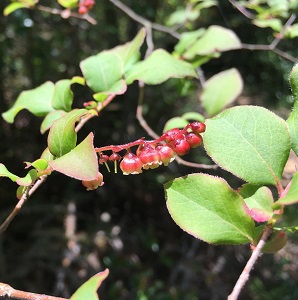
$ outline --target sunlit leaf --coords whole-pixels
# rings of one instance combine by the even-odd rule
[[[107,268],[106,270],[95,275],[87,281],[74,293],[70,299],[71,300],[99,300],[99,298],[97,294],[97,291],[100,286],[105,279],[106,279],[109,274],[109,270]]]
[[[206,130],[204,134],[204,145],[207,152],[215,162],[228,171],[248,182],[255,184],[276,184],[280,179],[290,151],[290,138],[286,122],[265,108],[253,106],[240,106],[231,108],[223,112],[211,119],[206,119]]]
[[[233,68],[228,70],[223,71],[215,75],[205,82],[202,93],[201,97],[202,105],[210,116],[214,115],[221,111],[225,107],[229,104],[233,102],[241,93],[243,88],[243,83],[242,78],[238,70]]]
[[[269,19],[259,19],[253,20],[253,24],[254,24],[259,27],[264,28],[269,27],[275,31],[280,32],[280,29],[281,31],[283,25],[282,24],[281,20],[276,18],[273,18]]]
[[[0,177],[7,177],[14,182],[19,178],[19,177],[8,171],[5,165],[1,163],[0,164]]]
[[[197,77],[195,70],[191,65],[176,58],[171,55],[163,49],[157,49],[144,61],[135,64],[125,75],[127,84],[131,84],[133,81],[138,80],[143,82],[146,84],[159,84],[171,78],[181,78],[189,76],[192,77]]]
[[[32,185],[37,178],[37,171],[34,169],[32,169],[30,170],[29,171],[25,177],[19,178],[15,181],[20,185],[23,186],[28,186]]]
[[[70,177],[80,180],[86,180],[88,181],[93,180],[97,177],[98,173],[98,165],[97,156],[93,144],[93,133],[90,133],[83,141],[72,150],[66,154],[54,160],[49,162],[49,164],[54,170],[64,174]]]
[[[58,110],[62,110],[67,112],[71,110],[71,108],[73,100],[73,92],[72,92],[70,87],[72,83],[72,80],[68,80],[64,79],[66,80],[61,80],[57,82],[56,82],[53,96],[52,105],[54,109]]]
[[[211,54],[217,52],[222,52],[241,48],[241,43],[239,39],[234,32],[230,30],[220,26],[212,25],[206,31],[203,36],[199,37],[198,40],[182,55],[187,59],[193,59],[197,55],[202,55],[200,56]]]
[[[254,225],[253,220],[249,217],[245,211],[242,197],[232,189],[223,179],[205,174],[193,174],[178,178],[165,184],[165,189],[168,209],[175,222],[184,230],[190,234],[209,243],[218,244],[240,244],[252,241]]]
[[[47,114],[42,123],[40,128],[40,132],[43,134],[52,126],[55,121],[59,119],[65,115],[66,115],[66,112],[61,110],[56,110]]]
[[[50,130],[48,137],[48,147],[50,151],[54,156],[59,157],[64,155],[70,151],[75,148],[77,140],[77,135],[75,131],[75,123],[84,115],[89,112],[84,109],[76,109],[68,113],[56,121],[54,123]]]
[[[24,109],[28,110],[32,113],[37,116],[44,116],[48,113],[53,110],[52,103],[52,99],[54,91],[54,84],[51,82],[47,82],[34,89],[22,92],[17,99],[13,105],[9,110],[2,114],[2,115],[6,122],[13,123],[14,119],[18,112]]]
[[[184,114],[181,117],[186,120],[191,121],[198,121],[203,122],[205,121],[205,117],[201,114],[196,112],[188,112]]]
[[[163,132],[165,132],[171,129],[176,128],[184,128],[188,123],[184,118],[180,117],[176,117],[169,119],[166,123],[164,127]]]
[[[6,6],[3,12],[4,16],[7,16],[16,10],[22,8],[26,8],[31,7],[25,2],[13,2]]]

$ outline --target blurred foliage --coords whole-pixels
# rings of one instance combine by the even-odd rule
[[[6,232],[0,236],[0,281],[7,283],[18,289],[65,297],[69,297],[87,278],[106,268],[110,268],[110,275],[100,289],[103,299],[190,299],[226,299],[250,255],[249,246],[232,247],[212,246],[197,240],[183,232],[176,226],[166,210],[162,184],[169,180],[198,170],[172,163],[168,168],[163,167],[137,176],[126,176],[104,172],[105,185],[96,191],[87,193],[80,183],[58,174],[53,174],[46,183],[28,202]],[[2,113],[11,106],[21,91],[33,88],[48,80],[55,81],[80,75],[79,61],[104,49],[108,49],[132,39],[141,27],[107,1],[98,1],[90,14],[99,22],[94,26],[81,19],[66,19],[37,10],[20,9],[6,17],[0,17],[0,108]],[[237,100],[239,104],[255,104],[269,107],[282,116],[288,116],[291,105],[288,76],[293,64],[271,52],[263,51],[236,50],[227,52],[219,59],[214,59],[202,67],[207,79],[225,69],[238,68],[244,80],[244,94]],[[242,299],[296,299],[298,292],[297,281],[298,275],[297,254],[298,244],[295,235],[283,250],[274,255],[264,255],[254,269],[250,282],[241,295]],[[138,95],[137,84],[133,84],[124,95],[117,97],[99,118],[92,119],[79,134],[79,139],[91,130],[95,133],[95,146],[124,143],[146,135],[135,118]],[[145,88],[144,117],[156,132],[161,133],[167,120],[190,111],[203,112],[198,100],[199,84],[172,79],[162,85]],[[1,118],[0,145],[1,160],[14,174],[25,174],[21,161],[32,161],[38,157],[46,144],[46,137],[39,134],[40,121],[24,110],[17,117],[14,125],[9,125]],[[195,29],[212,25],[220,25],[234,30],[243,43],[265,44],[275,39],[271,29],[259,29],[232,7],[229,1],[219,1],[218,5],[203,10],[198,18],[185,27]],[[138,14],[156,23],[165,24],[170,14],[185,7],[185,1],[179,0],[155,1],[134,1],[128,0],[124,3]],[[0,219],[4,220],[16,203],[14,184],[5,179],[0,179],[1,200],[0,207]],[[65,236],[64,225],[70,202],[75,204],[77,221],[75,250]],[[164,33],[154,31],[155,48],[160,47],[172,52],[177,41]],[[203,163],[210,162],[203,150],[194,150],[185,159]],[[80,86],[75,86],[75,104],[80,107],[89,95]],[[295,45],[296,40],[286,40],[281,43],[282,49],[297,57],[298,49]],[[208,173],[225,177],[233,187],[238,187],[241,183],[222,169]],[[42,4],[51,7],[59,5],[54,1],[44,0]],[[290,224],[296,215],[294,207],[289,208]],[[0,2],[1,12],[9,2],[5,0]]]

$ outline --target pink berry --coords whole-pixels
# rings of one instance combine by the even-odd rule
[[[117,153],[115,153],[115,152],[111,154],[109,158],[110,161],[120,161],[121,160],[121,156]]]
[[[145,144],[142,148],[142,149],[138,151],[138,156],[143,164],[143,168],[145,169],[149,169],[149,168],[153,169],[159,167],[157,166],[161,165],[160,159],[160,155],[158,151],[151,145],[149,144]]]
[[[122,160],[120,164],[120,167],[124,175],[135,174],[143,173],[142,172],[143,163],[141,161],[135,154],[131,153],[127,153]]]
[[[88,8],[84,5],[80,5],[82,6],[79,6],[78,11],[78,13],[82,15],[87,13],[88,12]]]
[[[198,133],[196,134],[203,133],[205,131],[206,127],[206,125],[202,122],[197,122],[199,121],[195,122],[194,122],[190,124],[190,127],[194,133]]]
[[[202,140],[201,136],[198,134],[192,133],[194,132],[190,132],[186,134],[186,140],[189,144],[191,148],[196,148],[201,145]]]
[[[183,134],[181,130],[177,128],[174,128],[170,130],[164,133],[166,134],[162,135],[165,137],[165,141],[169,143],[173,142],[173,141],[182,137],[183,137]]]
[[[175,159],[175,153],[173,149],[167,145],[158,145],[156,148],[156,149],[159,153],[160,157],[160,161],[166,166]]]
[[[179,139],[174,142],[173,149],[177,154],[177,155],[182,156],[186,154],[190,151],[190,144],[185,140],[187,139]]]

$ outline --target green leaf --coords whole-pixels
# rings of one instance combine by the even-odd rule
[[[290,138],[286,122],[265,108],[253,106],[240,106],[231,108],[223,112],[211,119],[206,119],[206,130],[203,137],[206,150],[211,157],[218,165],[246,181],[255,184],[276,184],[280,179],[290,151]]]
[[[54,91],[54,84],[51,82],[47,82],[34,89],[22,92],[17,99],[13,106],[9,110],[2,114],[2,116],[5,120],[5,121],[9,123],[13,123],[14,119],[18,112],[24,109],[28,110],[32,113],[37,116],[44,116],[48,113],[53,110],[52,105],[52,99]]]
[[[255,221],[259,222],[263,222],[267,221],[272,217],[274,213],[272,207],[273,201],[273,197],[271,192],[269,188],[263,186],[263,187],[259,188],[252,196],[244,199],[246,205],[247,205],[249,214]]]
[[[22,186],[29,186],[33,184],[37,178],[37,171],[35,169],[31,169],[27,174],[25,177],[21,178],[19,178],[16,180],[17,184],[21,185]]]
[[[176,128],[184,128],[188,123],[184,118],[180,117],[176,117],[169,119],[166,123],[164,127],[163,132],[165,132],[171,129]]]
[[[210,54],[218,52],[222,52],[241,48],[241,43],[240,41],[233,31],[217,25],[213,25],[208,28],[203,36],[199,37],[199,39],[184,53],[183,57],[187,59],[193,59],[197,55],[201,56]]]
[[[26,168],[28,168],[32,166],[33,167],[37,170],[39,171],[43,171],[47,169],[48,167],[48,161],[44,159],[39,159],[35,160],[35,161],[31,163],[29,162],[25,162],[26,164]]]
[[[298,37],[298,23],[295,24],[286,28],[286,34],[285,32],[286,37],[293,38]]]
[[[59,119],[65,115],[66,115],[66,112],[61,110],[56,110],[47,114],[42,123],[40,129],[41,133],[43,134],[52,126],[55,121]]]
[[[298,155],[298,64],[296,64],[293,68],[290,75],[290,84],[293,95],[294,101],[293,111],[291,113],[288,119],[287,118],[287,123],[289,127],[290,137],[291,135],[292,148],[296,155]]]
[[[105,279],[106,279],[109,274],[109,270],[107,268],[106,270],[95,275],[87,281],[71,296],[70,300],[98,300],[97,290]]]
[[[76,83],[84,86],[86,83],[84,78],[80,76],[74,76],[71,80],[71,84],[72,84]]]
[[[252,241],[254,226],[254,222],[245,212],[243,199],[240,195],[230,188],[226,181],[220,178],[205,174],[192,174],[184,177],[178,178],[165,184],[165,189],[168,209],[172,218],[181,228],[190,234],[209,243],[218,244],[240,244]]]
[[[113,94],[118,95],[124,94],[126,92],[127,88],[127,86],[125,80],[122,80],[118,81],[109,89],[103,92],[94,94],[93,97],[96,101],[101,102],[103,102],[108,96],[109,95]]]
[[[49,162],[49,164],[54,170],[76,179],[89,181],[93,180],[97,177],[98,171],[98,166],[97,155],[94,149],[93,144],[93,133],[90,133],[83,141],[72,150],[59,158]]]
[[[77,135],[75,131],[75,123],[84,115],[88,113],[88,111],[84,109],[75,109],[68,113],[64,116],[53,123],[48,136],[48,147],[50,151],[54,156],[59,157],[64,155],[70,151],[75,148],[77,140]]]
[[[202,105],[206,111],[210,115],[214,115],[218,113],[225,107],[229,104],[233,102],[242,92],[243,88],[243,82],[240,74],[237,69],[233,68],[219,73],[215,75],[208,80],[205,83],[201,97]]]
[[[120,56],[112,52],[106,51],[90,57],[82,61],[80,65],[82,72],[86,80],[87,85],[96,93],[109,91],[116,83],[122,79],[122,65],[123,63]]]
[[[278,32],[280,32],[283,26],[281,20],[276,18],[273,18],[269,19],[265,19],[253,20],[253,22],[252,23],[257,26],[263,28],[269,27],[275,31]]]
[[[14,182],[16,182],[16,181],[19,177],[8,171],[5,165],[1,163],[0,164],[0,177],[7,177]]]
[[[58,3],[65,8],[69,8],[70,9],[74,8],[78,6],[78,0],[58,0]]]
[[[66,80],[61,80],[57,82],[56,81],[55,88],[52,103],[53,108],[57,110],[62,110],[67,112],[71,110],[71,108],[73,100],[73,93],[70,88],[71,84],[72,84],[72,80],[68,80],[64,79]]]
[[[185,23],[189,21],[193,21],[197,19],[200,15],[200,11],[198,10],[194,10],[181,9],[177,10],[169,16],[169,17],[166,22],[166,25],[169,26],[173,26],[177,24],[181,24]]]
[[[171,78],[181,78],[189,76],[193,77],[197,77],[195,70],[190,64],[175,58],[163,49],[157,49],[144,61],[138,63],[133,66],[125,75],[127,84],[131,84],[133,81],[138,80],[143,82],[146,84],[159,84]]]
[[[181,55],[188,49],[205,33],[206,29],[202,28],[199,29],[195,31],[187,32],[182,33],[180,39],[178,43],[175,47],[174,49],[177,54]]]
[[[293,176],[292,180],[290,183],[289,188],[285,196],[279,199],[274,203],[274,207],[276,207],[276,205],[289,205],[294,204],[298,202],[298,172],[296,172]]]
[[[23,2],[14,2],[6,6],[3,12],[4,16],[7,16],[16,10],[22,8],[27,8],[30,6],[27,3]]]
[[[186,120],[191,121],[198,121],[203,122],[205,121],[205,117],[202,114],[194,112],[188,112],[184,114],[181,117]]]
[[[140,56],[140,48],[142,45],[144,41],[146,35],[146,31],[145,28],[142,28],[131,42],[129,42],[123,45],[118,46],[112,49],[107,51],[115,54],[119,56],[121,60],[122,64],[122,74],[123,74],[134,64],[139,60]]]
[[[261,185],[256,185],[248,183],[244,184],[236,191],[244,198],[244,199],[252,196],[256,193],[258,189],[262,187]]]

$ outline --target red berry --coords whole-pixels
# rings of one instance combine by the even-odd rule
[[[173,149],[167,145],[158,145],[156,148],[156,149],[159,153],[160,157],[160,161],[166,166],[175,159],[175,153]]]
[[[103,185],[104,184],[103,180],[103,176],[99,171],[97,176],[94,180],[88,181],[84,181],[83,179],[82,183],[87,189],[87,191],[94,190],[98,188],[98,187]]]
[[[135,174],[143,173],[142,172],[142,168],[143,164],[141,161],[135,154],[131,153],[127,153],[124,157],[120,164],[120,167],[124,175]]]
[[[164,136],[164,140],[169,143],[173,142],[173,141],[183,137],[183,134],[181,130],[177,128],[174,128],[166,132],[163,136]]]
[[[160,159],[160,155],[159,153],[153,146],[149,144],[145,144],[142,148],[142,149],[138,151],[138,156],[143,164],[143,168],[145,169],[149,169],[149,168],[153,169],[158,167],[161,163]]]
[[[173,149],[177,154],[177,155],[182,156],[188,153],[190,149],[190,144],[185,140],[187,139],[179,139],[174,142]]]
[[[198,134],[192,133],[194,132],[190,132],[186,134],[186,140],[189,144],[191,148],[196,148],[201,145],[202,140],[201,136]]]
[[[203,133],[205,131],[206,127],[206,125],[202,122],[194,122],[190,124],[190,127],[194,133],[198,133],[196,134]]]
[[[82,15],[87,13],[88,12],[88,8],[84,5],[80,5],[82,6],[79,6],[78,11],[78,13]]]

